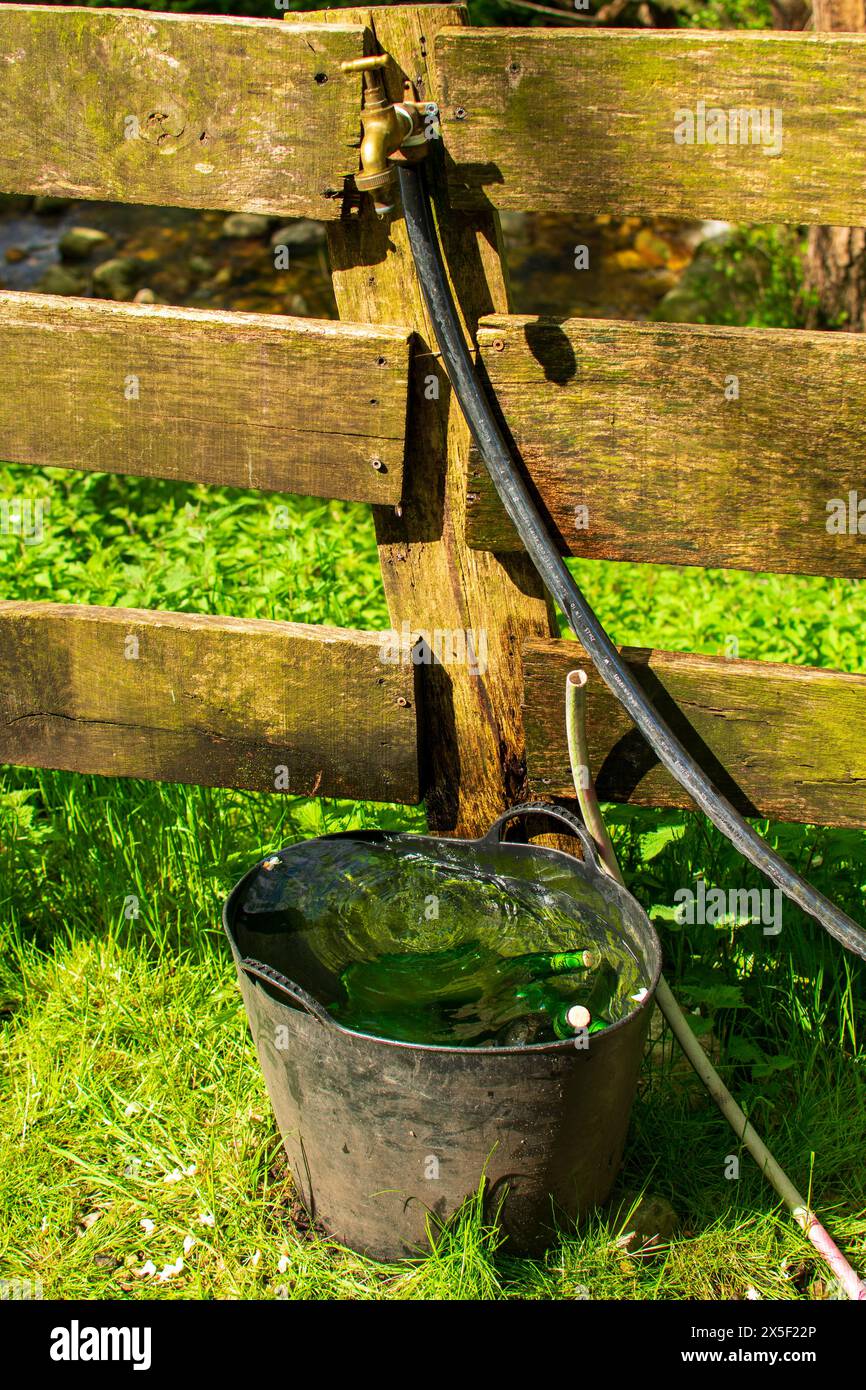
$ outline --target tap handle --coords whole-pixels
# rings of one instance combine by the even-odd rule
[[[387,66],[389,59],[388,54],[379,54],[377,55],[369,55],[356,59],[340,62],[341,70],[345,73],[365,73],[383,69]]]

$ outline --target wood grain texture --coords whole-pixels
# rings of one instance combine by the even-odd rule
[[[793,821],[855,827],[866,823],[866,676],[810,668],[632,648],[620,648],[634,674],[660,712],[725,795],[744,813]],[[575,667],[589,673],[587,720],[591,768],[600,799],[639,805],[695,808],[693,802],[663,768],[620,704],[601,681],[579,642],[564,641],[528,642],[524,649],[525,707],[529,777],[534,792],[573,798],[563,717],[566,674]]]
[[[469,632],[484,662],[437,662],[420,667],[424,784],[429,823],[441,833],[480,834],[501,809],[519,798],[525,774],[519,652],[524,637],[550,633],[547,605],[540,582],[524,555],[506,558],[467,549],[465,535],[467,427],[451,394],[422,298],[401,214],[379,221],[369,208],[328,227],[334,287],[341,316],[355,320],[405,323],[418,333],[418,347],[413,357],[408,450],[401,515],[380,507],[374,510],[380,558],[392,624],[418,632],[444,632],[456,644]],[[436,213],[460,307],[471,332],[482,314],[507,307],[497,222],[490,213],[450,214],[436,179]],[[381,48],[396,61],[386,75],[392,97],[402,94],[402,74],[418,80],[419,97],[438,98],[430,60],[436,29],[463,17],[459,7],[443,5],[338,12],[374,29]],[[438,387],[438,399],[429,399],[432,383]]]
[[[359,84],[341,75],[340,62],[363,53],[363,32],[357,25],[287,27],[277,20],[4,4],[0,6],[0,191],[333,219],[339,215],[344,176],[356,170],[359,135]]]
[[[451,161],[450,191],[455,206],[476,206],[488,200],[503,209],[704,217],[753,222],[809,222],[844,225],[866,223],[866,37],[758,32],[659,32],[480,29],[440,33],[436,47],[444,138]],[[727,143],[730,127],[713,122],[713,135],[725,135],[725,143],[698,143],[698,102],[722,111],[764,109],[781,112],[781,152],[768,155],[760,143]],[[689,109],[695,115],[695,143],[675,143],[678,113]],[[766,148],[773,148],[771,127]]]
[[[815,26],[816,30],[844,32],[856,32],[866,29],[866,3],[862,0],[813,0],[812,7]]]
[[[411,666],[382,663],[379,635],[333,628],[225,617],[33,602],[1,602],[0,607],[0,762],[101,774],[309,795],[328,795],[410,802],[418,799],[415,704]]]
[[[268,315],[137,305],[0,291],[0,457],[10,462],[132,474],[393,504],[401,495],[409,362],[408,331]]]
[[[490,382],[538,496],[555,529],[563,553],[608,559],[859,577],[866,575],[866,339],[856,334],[526,318],[491,316],[480,326],[479,343]],[[471,544],[500,551],[520,548],[520,542],[497,497],[481,460],[470,460],[468,531]],[[851,511],[850,492],[863,502],[862,517]],[[836,529],[841,508],[845,530]]]

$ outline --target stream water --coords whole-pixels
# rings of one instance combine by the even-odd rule
[[[322,225],[310,222],[228,218],[226,213],[77,201],[35,210],[31,199],[0,198],[0,288],[148,300],[173,304],[330,318],[336,316]],[[666,293],[674,289],[702,239],[714,230],[714,224],[604,217],[583,220],[549,215],[504,214],[503,221],[514,312],[646,320]],[[71,258],[60,251],[65,235],[79,226],[105,233],[106,239],[82,259]],[[126,271],[99,282],[100,267],[121,260]],[[289,250],[277,256],[280,234],[286,235]],[[255,234],[237,235],[238,230],[259,224]]]

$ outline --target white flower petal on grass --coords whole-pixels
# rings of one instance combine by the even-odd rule
[[[750,1301],[759,1301],[761,1296],[751,1285],[746,1291],[745,1298]]]
[[[196,1164],[193,1163],[184,1168],[177,1167],[170,1173],[165,1175],[163,1179],[164,1183],[171,1184],[181,1181],[184,1177],[188,1177],[196,1174]]]
[[[280,1256],[277,1267],[278,1273],[283,1274],[287,1272],[290,1264],[290,1258],[286,1253]]]
[[[195,1239],[191,1235],[187,1235],[184,1240],[183,1247],[183,1251],[186,1256],[189,1253],[196,1243]]]
[[[141,1113],[142,1108],[141,1105],[136,1102],[130,1102],[126,1107],[123,1114],[127,1117],[131,1117],[137,1114]]]
[[[48,1230],[48,1218],[43,1216],[40,1227],[40,1231],[45,1234]]]
[[[146,1235],[150,1235],[155,1230],[155,1222],[149,1218],[143,1218],[139,1223]]]
[[[148,1260],[138,1272],[137,1277],[147,1277],[155,1275],[157,1272],[156,1267],[152,1260]]]
[[[160,1272],[157,1277],[160,1282],[165,1282],[176,1275],[182,1272],[184,1265],[183,1257],[179,1257],[173,1265],[166,1265]]]
[[[198,1223],[208,1227],[215,1227],[215,1217],[210,1213],[202,1213],[197,1218]]]
[[[257,1268],[261,1260],[261,1252],[258,1248],[254,1253],[252,1257],[250,1262],[253,1268]]]

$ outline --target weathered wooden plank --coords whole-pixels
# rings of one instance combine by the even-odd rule
[[[718,786],[744,814],[850,827],[866,825],[866,741],[859,735],[866,724],[866,676],[819,669],[633,648],[621,648],[633,672],[658,709]],[[525,719],[530,781],[534,791],[556,796],[573,797],[563,718],[565,681],[567,671],[581,667],[590,674],[587,720],[591,770],[601,799],[651,806],[694,807],[692,802],[662,766],[613,695],[601,681],[579,642],[564,641],[530,642],[524,645]]]
[[[0,607],[0,761],[100,774],[308,795],[332,795],[411,803],[418,799],[415,703],[411,665],[384,663],[380,635],[333,628],[216,616],[32,602],[1,602]]]
[[[423,732],[426,806],[430,823],[441,833],[480,834],[499,811],[519,798],[524,774],[518,648],[523,637],[550,633],[543,588],[525,556],[498,557],[466,549],[465,531],[468,430],[435,351],[435,336],[422,299],[402,216],[377,219],[368,200],[362,213],[329,226],[329,245],[337,303],[342,317],[388,323],[397,318],[417,331],[420,346],[413,359],[409,450],[401,512],[377,507],[374,512],[381,566],[394,629],[444,635],[444,642],[458,659],[433,661],[419,668],[424,711]],[[472,333],[481,313],[507,308],[497,219],[490,213],[452,215],[436,180],[436,217],[467,328]],[[439,98],[430,64],[434,34],[442,25],[459,21],[464,10],[454,5],[402,6],[348,12],[348,16],[373,28],[381,48],[395,60],[385,75],[392,98],[403,95],[403,75],[412,78],[422,99]]]
[[[849,225],[866,223],[866,36],[784,34],[768,32],[661,32],[480,29],[439,33],[436,46],[444,138],[451,163],[450,184],[454,205],[470,207],[489,201],[499,208],[567,211],[571,213],[664,214],[748,221],[785,221]],[[728,117],[740,111],[767,111],[765,132],[753,143],[754,123]]]
[[[359,85],[340,74],[340,62],[363,53],[363,29],[356,25],[288,27],[277,20],[0,4],[0,191],[334,219],[339,216],[344,177],[357,169]]]
[[[563,553],[610,559],[861,577],[866,576],[866,345],[863,335],[676,325],[652,325],[576,319],[565,321],[491,316],[480,326],[479,343],[491,384],[537,493],[556,530]],[[475,456],[470,464],[469,531],[471,544],[505,552],[521,544],[496,496],[483,463]]]
[[[408,388],[409,333],[399,328],[379,328],[270,315],[125,304],[0,291],[0,457],[8,461],[285,491],[394,505],[400,500]]]

